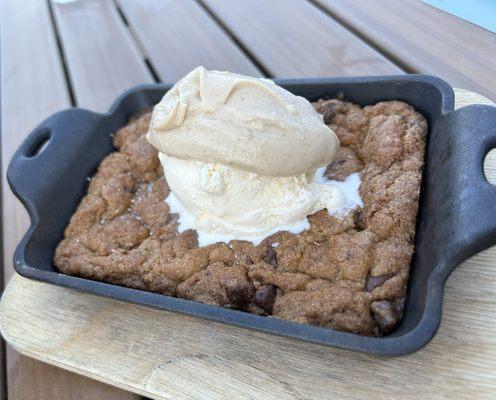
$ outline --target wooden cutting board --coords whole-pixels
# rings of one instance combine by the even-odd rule
[[[448,398],[467,399],[496,398],[496,246],[459,265],[447,281],[441,327],[432,342],[415,354],[393,358],[378,357],[310,344],[196,318],[114,300],[26,279],[15,274],[5,291],[0,306],[0,329],[5,339],[21,353],[124,389],[159,399],[377,399],[390,398],[413,399],[427,398],[431,400]],[[456,89],[456,107],[477,103],[491,104],[489,100],[472,92]],[[492,151],[486,159],[484,167],[489,180],[496,183],[496,151]]]

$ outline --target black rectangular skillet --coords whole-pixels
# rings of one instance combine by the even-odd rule
[[[496,107],[473,105],[454,111],[454,98],[452,88],[442,80],[430,76],[407,75],[403,76],[280,80],[277,84],[312,101],[324,97],[334,97],[342,93],[348,100],[364,106],[385,100],[400,100],[410,104],[427,118],[429,125],[426,160],[422,185],[415,243],[404,316],[397,329],[385,337],[369,337],[242,312],[62,274],[57,271],[52,260],[55,249],[71,216],[87,189],[87,177],[92,176],[101,160],[114,150],[110,134],[126,124],[131,116],[157,103],[171,85],[148,85],[131,89],[118,99],[107,114],[99,114],[81,109],[71,109],[59,112],[41,123],[27,138],[14,155],[8,168],[7,177],[13,191],[25,206],[31,218],[31,226],[18,246],[14,256],[15,270],[25,277],[138,303],[316,343],[384,355],[400,355],[418,350],[432,338],[440,323],[444,283],[451,271],[464,260],[496,243],[496,187],[488,183],[483,173],[483,160],[488,151],[496,145]]]

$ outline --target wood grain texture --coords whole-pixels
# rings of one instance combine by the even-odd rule
[[[377,0],[373,1],[367,0],[340,1],[328,0],[316,0],[346,24],[399,61],[413,72],[434,74],[448,81],[451,85],[468,89],[478,92],[496,101],[496,34],[454,16],[418,0]]]
[[[161,80],[165,82],[174,82],[181,78],[189,71],[200,65],[210,69],[226,70],[260,77],[260,72],[257,68],[234,43],[229,37],[205,12],[194,0],[171,0],[167,1],[157,0],[117,0],[128,21],[131,28],[140,42],[147,56],[150,60]]]
[[[7,289],[0,305],[0,328],[6,339],[18,350],[33,357],[157,399],[380,399],[390,398],[407,399],[494,399],[496,392],[496,246],[475,256],[457,268],[447,281],[444,299],[443,316],[440,330],[431,343],[417,353],[402,357],[378,357],[320,346],[109,299],[29,280],[16,276]],[[482,97],[462,91],[457,91],[457,105],[488,101]]]
[[[32,0],[21,3],[16,0],[2,0],[0,3],[1,77],[2,177],[3,241],[4,253],[3,264],[5,282],[13,275],[12,260],[13,251],[29,225],[29,221],[24,208],[11,193],[5,178],[7,166],[13,153],[31,130],[47,116],[63,108],[71,106],[46,0]],[[37,361],[22,355],[11,348],[7,348],[7,369],[8,399],[13,400],[92,399],[103,398],[112,400],[131,399],[135,396],[95,381]],[[6,387],[0,384],[0,392]]]
[[[23,356],[22,357],[30,362],[16,363],[15,368],[10,369],[9,374],[16,376],[17,384],[13,385],[9,385],[9,400],[119,400],[138,400],[139,396],[133,394],[114,387],[69,371]]]
[[[142,56],[131,39],[129,34],[113,3],[109,0],[77,0],[69,2],[63,2],[51,1],[64,52],[77,105],[99,111],[107,111],[117,96],[131,87],[144,83],[149,83],[153,81],[151,74],[147,68]]]
[[[403,71],[360,40],[332,19],[304,0],[237,0],[234,7],[232,2],[219,0],[201,0],[210,9],[259,62],[275,77],[302,77],[374,75],[387,74],[399,74]]]

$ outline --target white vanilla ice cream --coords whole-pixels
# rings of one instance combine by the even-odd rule
[[[332,162],[340,144],[334,132],[325,125],[322,118],[306,99],[294,95],[270,81],[226,72],[210,71],[200,67],[188,74],[171,89],[154,109],[147,138],[159,151],[159,156],[171,192],[166,200],[172,213],[179,213],[179,230],[196,229],[200,246],[220,241],[247,240],[256,244],[272,233],[283,230],[299,233],[310,226],[306,216],[325,208],[331,213],[343,213],[362,203],[358,191],[360,179],[358,174],[353,174],[344,182],[331,181],[322,176],[326,165]]]

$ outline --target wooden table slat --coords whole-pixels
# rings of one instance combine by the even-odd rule
[[[315,7],[304,0],[238,0],[235,7],[231,2],[219,0],[201,0],[205,5],[215,14],[232,33],[264,66],[274,77],[347,76],[391,74],[401,74],[402,70]]]
[[[60,35],[76,100],[78,106],[84,107],[99,111],[106,111],[111,105],[118,95],[131,87],[139,84],[152,82],[153,78],[137,48],[111,0],[90,0],[66,2],[52,1],[52,6]]]
[[[159,0],[118,0],[121,9],[129,22],[131,29],[135,32],[161,80],[168,82],[174,82],[183,77],[187,72],[200,65],[210,69],[227,70],[259,77],[262,73],[244,54],[225,33],[205,12],[194,0],[170,0],[166,2]]]
[[[59,110],[70,106],[70,100],[48,8],[46,0],[33,0],[21,3],[16,0],[1,0],[0,5],[1,72],[2,82],[1,86],[2,170],[3,246],[4,250],[3,264],[5,283],[13,275],[12,256],[15,248],[29,225],[29,220],[23,206],[18,201],[11,192],[5,178],[7,167],[13,153],[28,133],[40,122],[49,115]],[[131,394],[59,368],[42,363],[20,354],[7,346],[7,372],[8,398],[14,400],[30,399],[45,400],[59,399],[70,400],[92,400],[97,399],[120,400],[137,398]],[[0,383],[0,392],[7,389]]]
[[[340,1],[328,0],[317,0],[321,5],[329,10],[346,24],[392,55],[413,72],[433,74],[447,80],[451,85],[475,91],[496,100],[496,35],[476,25],[472,24],[418,0],[377,0],[373,1],[367,0]]]
[[[0,305],[0,329],[7,340],[23,353],[135,392],[159,399],[263,399],[294,400],[362,399],[370,400],[390,398],[408,399],[493,399],[496,391],[496,245],[461,264],[448,279],[445,290],[442,323],[439,331],[430,344],[416,353],[402,357],[379,357],[321,346],[128,303],[34,281],[17,276],[11,282]],[[468,92],[457,90],[457,106],[488,100]],[[487,175],[493,174],[495,169],[486,169]]]

